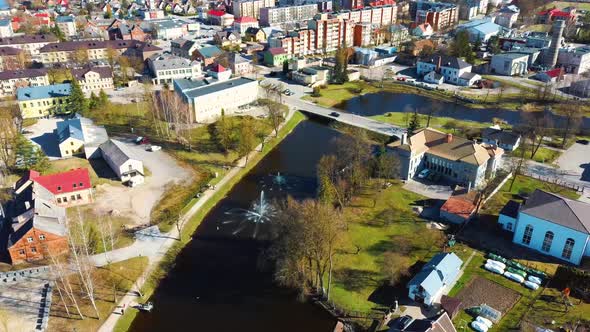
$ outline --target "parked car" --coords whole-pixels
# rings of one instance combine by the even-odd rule
[[[590,141],[585,139],[579,139],[581,140],[577,140],[577,143],[581,144],[586,145],[590,144]]]
[[[414,320],[411,316],[407,315],[404,316],[399,318],[395,320],[394,325],[396,328],[401,330],[406,328],[406,327],[410,325],[410,323]]]
[[[135,144],[139,145],[143,145],[151,143],[147,137],[139,136],[135,139]]]
[[[340,113],[336,112],[331,112],[329,115],[333,117],[339,117],[340,115]]]
[[[427,178],[431,172],[429,169],[423,169],[423,170],[419,172],[418,177],[418,178],[423,179]]]
[[[161,150],[161,147],[156,145],[150,145],[147,150],[153,152]]]

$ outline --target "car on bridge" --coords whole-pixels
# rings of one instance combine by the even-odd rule
[[[336,112],[331,112],[329,115],[333,117],[339,117],[340,115],[340,113]]]

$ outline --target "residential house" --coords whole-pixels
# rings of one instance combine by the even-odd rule
[[[517,21],[519,16],[520,10],[517,6],[513,5],[505,5],[500,10],[495,13],[494,20],[495,23],[501,26],[509,29],[512,28]]]
[[[184,58],[169,54],[162,54],[158,55],[154,55],[148,59],[148,66],[153,76],[152,81],[153,84],[169,84],[172,88],[172,81],[176,79],[195,79],[203,76],[200,62],[195,60],[193,61]]]
[[[577,21],[577,16],[576,9],[572,7],[568,10],[561,10],[554,7],[554,8],[546,10],[541,11],[537,13],[537,22],[541,24],[549,24],[556,20],[573,21],[573,22]]]
[[[353,29],[353,46],[361,47],[370,45],[373,41],[373,29],[371,23],[356,23]]]
[[[425,77],[430,73],[433,72],[443,77],[443,82],[458,85],[467,86],[471,85],[482,78],[478,75],[471,73],[472,65],[462,60],[462,59],[450,56],[440,55],[434,55],[426,57],[420,58],[417,63],[417,75],[427,78],[433,77],[432,73],[429,77]]]
[[[25,59],[24,52],[22,49],[11,47],[0,47],[0,71],[8,71],[21,69],[25,69]]]
[[[51,203],[64,208],[87,204],[93,202],[93,195],[91,182],[88,169],[86,168],[79,168],[53,174],[43,175],[36,171],[32,170],[27,171],[15,184],[15,193],[18,195],[32,188],[31,194],[33,199],[41,198]]]
[[[84,154],[84,136],[80,119],[75,118],[57,122],[56,124],[57,128],[53,131],[57,139],[61,157],[70,157]]]
[[[528,61],[529,57],[525,54],[515,53],[502,53],[492,55],[490,65],[490,69],[491,73],[496,74],[510,76],[521,75],[525,75],[528,71]]]
[[[491,37],[496,36],[502,32],[503,28],[499,25],[494,23],[489,19],[480,19],[476,20],[473,20],[457,26],[456,31],[461,31],[465,30],[469,34],[469,38],[470,42],[474,43],[478,41],[482,43],[487,43]]]
[[[75,18],[74,16],[57,16],[55,20],[56,24],[64,34],[67,38],[77,35],[77,29],[76,25]]]
[[[174,87],[175,90],[189,106],[193,113],[195,122],[210,122],[214,121],[221,116],[221,111],[224,110],[226,115],[232,114],[242,106],[255,102],[258,98],[258,82],[252,79],[241,77],[222,81],[208,79],[202,80],[174,80]]]
[[[4,38],[11,37],[14,35],[11,19],[7,18],[3,18],[5,19],[0,19],[0,38]]]
[[[355,47],[354,50],[354,63],[369,67],[382,66],[389,63],[393,63],[398,56],[393,54],[384,52],[378,52],[379,48],[372,49]]]
[[[71,89],[71,85],[68,83],[43,86],[17,88],[17,100],[21,114],[23,119],[45,117],[54,114],[67,113],[67,108],[66,110]]]
[[[107,66],[93,66],[95,67],[75,68],[70,70],[73,78],[77,80],[81,87],[82,91],[89,95],[93,92],[98,95],[102,89],[105,91],[114,89],[113,73],[111,68]]]
[[[237,76],[242,76],[251,72],[252,70],[251,60],[248,59],[238,53],[231,53],[229,57],[229,63],[231,71]]]
[[[39,50],[41,58],[41,62],[45,64],[64,63],[75,61],[77,52],[81,50],[86,50],[88,60],[92,61],[97,60],[108,60],[110,52],[114,51],[116,55],[120,55],[137,58],[144,61],[152,55],[162,51],[162,49],[151,44],[139,41],[131,40],[107,40],[105,41],[73,41],[49,44],[44,46]]]
[[[513,232],[513,242],[520,245],[547,255],[555,257],[573,264],[579,265],[584,257],[590,256],[590,204],[551,193],[536,189],[524,203],[515,212],[514,203],[510,203],[512,207],[501,212],[498,222],[506,230]]]
[[[40,49],[48,44],[58,42],[57,38],[53,35],[24,35],[22,36],[17,36],[5,38],[0,38],[0,47],[9,47],[16,48],[24,50],[26,57],[30,58],[31,60],[40,61]]]
[[[207,71],[207,75],[214,78],[215,79],[219,82],[225,81],[229,80],[232,74],[232,73],[231,69],[223,67],[223,66],[219,64],[215,64]]]
[[[557,62],[557,66],[563,68],[566,73],[581,74],[585,73],[590,71],[590,45],[578,46],[580,47],[560,49],[559,52]]]
[[[542,82],[547,83],[555,83],[561,81],[563,81],[565,77],[564,70],[563,68],[555,68],[550,70],[542,72],[539,72],[533,76],[533,78]]]
[[[151,40],[151,36],[143,31],[139,24],[134,24],[130,25],[125,23],[122,23],[108,30],[109,39],[114,40],[135,40],[143,42]]]
[[[32,193],[34,189],[30,186],[14,196],[16,197],[7,204],[7,216],[9,216],[9,232],[7,246],[8,253],[12,264],[20,264],[26,262],[30,262],[48,258],[49,254],[53,256],[57,256],[68,252],[68,244],[66,228],[66,213],[65,208],[56,205],[50,201]]]
[[[409,292],[409,298],[419,303],[430,306],[440,301],[440,297],[450,290],[459,277],[462,261],[455,253],[440,253],[436,255],[424,266],[420,272],[411,279],[407,285]]]
[[[520,135],[510,130],[500,128],[498,125],[494,125],[494,126],[483,129],[482,134],[482,142],[487,144],[494,145],[494,144],[506,151],[513,151],[517,149],[520,143],[521,137]]]
[[[460,4],[459,9],[459,19],[469,21],[475,18],[479,13],[479,7],[477,2],[467,0]]]
[[[248,28],[259,28],[259,24],[257,19],[253,17],[246,16],[242,16],[234,20],[233,25],[233,31],[234,31],[243,36],[244,36]]]
[[[194,58],[202,62],[203,66],[206,67],[214,63],[214,62],[219,56],[223,54],[223,51],[216,46],[210,45],[212,46],[204,46],[196,49],[193,54]]]
[[[101,144],[99,147],[102,157],[115,173],[122,183],[132,187],[144,183],[144,172],[143,163],[139,158],[135,157],[131,150],[126,147],[124,143],[110,138],[109,140]]]
[[[439,214],[441,219],[456,224],[463,224],[469,222],[474,217],[480,198],[480,194],[476,191],[468,189],[471,189],[457,186],[454,190],[451,196],[445,202],[440,209]]]
[[[290,31],[287,35],[277,34],[271,38],[269,38],[269,48],[283,48],[288,55],[302,56],[316,54],[315,43],[316,38],[315,31],[310,29],[299,29],[294,31]]]
[[[165,40],[181,38],[188,34],[188,24],[183,21],[175,19],[165,19],[161,20],[153,20],[142,23],[142,29],[145,31],[150,31],[153,37],[157,39],[163,39]]]
[[[47,73],[47,69],[21,69],[17,70],[8,70],[0,72],[0,97],[10,97],[15,95],[18,88],[26,87],[30,86],[34,87],[39,86],[45,86],[49,85],[49,78]]]
[[[410,2],[410,16],[417,24],[428,23],[431,25],[434,31],[449,29],[458,23],[458,6],[454,4],[450,3],[437,2],[431,1],[419,0]]]
[[[501,148],[487,144],[480,144],[474,141],[441,132],[431,128],[425,128],[408,138],[403,137],[398,141],[389,144],[388,146],[399,157],[401,165],[400,170],[401,179],[411,179],[423,169],[429,169],[432,173],[437,174],[449,182],[459,184],[465,187],[476,188],[483,186],[486,180],[494,176],[500,163],[503,152]]]
[[[399,24],[394,24],[390,26],[389,27],[390,41],[390,45],[394,46],[399,48],[402,44],[410,40],[411,39],[409,31],[407,27],[403,25]]]
[[[215,33],[214,38],[215,43],[223,47],[237,45],[239,45],[241,41],[241,37],[238,33],[231,31],[219,31]]]
[[[267,40],[267,37],[263,29],[261,29],[257,27],[250,27],[246,29],[245,33],[245,37],[246,41],[255,42],[263,42]]]
[[[192,59],[194,51],[199,47],[199,44],[194,41],[180,38],[171,41],[171,53],[176,56],[182,57],[188,59]]]
[[[282,48],[269,48],[268,50],[264,52],[264,63],[270,66],[282,66],[282,64],[290,58],[289,54]]]
[[[246,47],[245,45],[242,49],[242,52],[248,55],[257,56],[258,52],[260,52],[264,50],[264,46],[261,44],[253,42],[246,42]]]
[[[227,13],[224,11],[214,10],[210,10],[207,14],[207,20],[208,20],[210,24],[219,26],[224,27],[231,27],[234,21],[234,15]]]
[[[391,332],[457,332],[457,331],[453,324],[452,320],[446,312],[433,317],[429,318],[424,318],[414,319],[400,327],[396,324],[391,324],[388,331]]]
[[[412,29],[412,35],[418,37],[423,38],[427,38],[431,36],[434,32],[431,25],[428,23],[421,23],[423,24],[417,25]]]

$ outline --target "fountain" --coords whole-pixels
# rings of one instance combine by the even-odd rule
[[[286,184],[286,178],[279,173],[281,172],[277,172],[277,176],[276,174],[273,178],[273,183],[279,186],[280,187]]]
[[[250,224],[254,224],[254,231],[253,235],[254,239],[258,235],[259,226],[270,221],[272,217],[276,215],[276,209],[264,199],[264,191],[261,191],[259,201],[255,201],[252,205],[250,209],[241,209],[241,208],[229,210],[225,214],[239,217],[239,220],[230,220],[222,222],[224,224],[238,223],[238,227],[232,232],[232,235],[236,235],[243,230]]]

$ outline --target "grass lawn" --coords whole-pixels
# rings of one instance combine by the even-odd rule
[[[551,1],[550,3],[544,6],[545,8],[549,9],[555,7],[559,9],[562,9],[568,7],[575,7],[579,10],[585,10],[590,11],[590,3],[579,2],[557,1]],[[539,10],[543,10],[543,7],[540,7]]]
[[[534,25],[530,25],[526,26],[524,30],[526,31],[541,32],[549,32],[551,29],[551,25],[549,24],[532,24]]]
[[[165,277],[167,273],[173,266],[177,255],[187,243],[193,240],[191,236],[204,218],[219,201],[224,198],[227,194],[251,169],[292,131],[301,121],[305,120],[305,116],[301,112],[296,112],[290,120],[283,127],[279,132],[278,136],[269,140],[265,145],[262,152],[257,154],[250,159],[246,167],[242,168],[239,173],[218,190],[199,210],[184,226],[181,232],[181,241],[176,242],[173,247],[169,249],[164,258],[151,274],[144,285],[142,290],[144,294],[144,298],[147,299],[153,294],[161,279]],[[128,310],[123,317],[119,319],[114,330],[123,332],[128,330],[136,316],[138,312],[137,310]],[[187,204],[194,205],[197,200],[192,200]],[[187,206],[183,210],[188,210]]]
[[[491,126],[491,123],[459,120],[447,117],[442,117],[432,116],[430,122],[430,127],[444,132],[455,133],[457,129],[464,128],[485,128]],[[387,113],[383,115],[370,116],[370,118],[381,122],[388,123],[404,127],[407,127],[407,123],[411,117],[411,113]],[[427,116],[419,114],[420,124],[425,127],[427,122]]]
[[[374,93],[379,91],[379,89],[372,85],[364,81],[356,81],[352,82],[347,82],[341,85],[335,84],[328,85],[327,87],[320,90],[320,97],[305,96],[304,99],[312,101],[326,107],[335,107],[342,102],[366,93]]]
[[[546,288],[543,292],[541,297],[535,301],[530,310],[526,316],[526,321],[530,322],[536,325],[545,327],[556,330],[560,326],[568,324],[575,325],[577,321],[582,320],[590,321],[590,303],[583,301],[570,295],[570,300],[574,306],[567,308],[570,309],[566,312],[563,302],[561,300],[561,290],[553,288]],[[550,324],[551,321],[555,321],[555,324]]]
[[[554,162],[561,154],[561,152],[541,146],[536,152],[534,157],[530,159],[530,151],[525,151],[525,157],[532,160],[537,162],[550,164]],[[520,156],[522,152],[522,147],[520,147],[510,153],[514,156]]]
[[[148,263],[148,257],[138,257],[105,266],[94,271],[97,303],[101,319],[97,319],[94,311],[88,300],[83,298],[83,294],[79,294],[78,301],[81,302],[81,310],[87,319],[82,319],[76,314],[74,314],[75,308],[69,307],[72,316],[68,317],[57,291],[53,292],[51,312],[47,331],[96,331],[104,321],[113,311],[119,298],[131,289],[136,280],[144,271]],[[80,289],[76,278],[72,277],[72,281],[74,289]],[[115,295],[114,291],[115,287],[117,291],[117,301],[115,301]]]
[[[105,216],[100,216],[94,213],[90,205],[83,206],[67,208],[68,219],[73,220],[78,218],[78,212],[93,230],[91,231],[92,241],[94,244],[94,253],[100,253],[105,252],[105,246],[103,245],[102,238],[99,232],[99,225],[104,225],[105,233],[106,251],[126,247],[130,245],[135,241],[131,234],[124,231],[124,226],[126,225],[133,224],[133,222],[127,218],[122,216],[115,216],[111,215]],[[115,243],[113,248],[110,247],[107,227],[109,222],[112,222],[112,228],[114,235]]]
[[[395,298],[386,294],[391,294],[392,288],[386,285],[386,277],[382,271],[383,254],[389,251],[397,252],[409,256],[413,263],[426,260],[439,251],[437,245],[442,238],[442,232],[427,229],[426,224],[411,211],[412,205],[425,198],[420,195],[402,189],[400,183],[396,183],[389,188],[380,191],[373,187],[369,189],[354,200],[350,206],[344,209],[345,217],[348,223],[348,229],[345,236],[346,247],[341,250],[342,254],[336,256],[334,270],[333,287],[331,293],[331,298],[338,307],[351,311],[369,312],[378,307],[382,308],[390,306]]]

